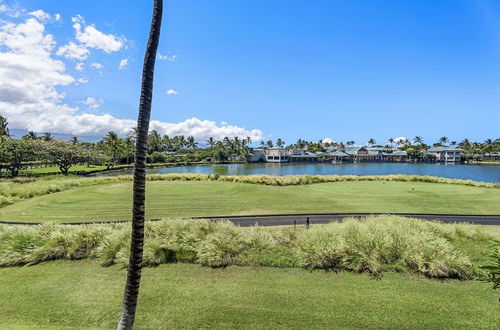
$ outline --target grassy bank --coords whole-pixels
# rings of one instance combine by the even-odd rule
[[[275,185],[226,182],[233,177],[219,177],[209,181],[205,176],[189,175],[159,175],[150,177],[147,187],[147,218],[156,218],[254,214],[345,212],[381,212],[480,214],[500,214],[500,189],[456,184],[442,184],[414,181],[412,177],[370,177],[373,181],[365,181],[368,177],[277,177],[234,177],[240,181],[253,180],[257,183],[277,179],[281,184],[303,180],[338,180],[338,182],[307,184]],[[0,184],[0,196],[4,196],[4,204],[14,203],[0,208],[0,219],[14,221],[57,222],[115,220],[130,219],[131,178],[127,177],[77,178],[43,180],[20,184],[11,183]]]
[[[311,272],[298,269],[259,268],[234,266],[222,269],[214,269],[179,263],[144,269],[136,321],[137,329],[180,328],[240,328],[253,329],[276,328],[332,328],[453,329],[493,329],[499,324],[498,295],[485,283],[452,280],[444,282],[389,272],[380,280],[374,280],[365,275],[316,271]],[[104,268],[92,261],[57,261],[35,266],[0,269],[0,295],[2,299],[0,306],[0,327],[4,329],[19,328],[84,328],[115,329],[120,310],[125,271],[116,266]]]
[[[394,216],[377,216],[360,220],[348,219],[341,223],[314,226],[310,229],[287,227],[262,227],[240,228],[228,222],[213,222],[205,220],[172,220],[147,224],[144,252],[144,265],[149,266],[175,262],[197,263],[211,267],[223,267],[231,265],[252,266],[291,267],[340,271],[365,272],[376,276],[384,271],[394,271],[416,273],[435,278],[448,278],[471,279],[477,274],[477,266],[485,262],[489,252],[487,245],[494,241],[500,241],[500,237],[477,226],[461,224],[444,224]],[[130,227],[124,224],[114,225],[75,226],[49,225],[28,227],[0,225],[0,266],[12,266],[38,263],[58,259],[80,259],[97,258],[105,266],[116,264],[127,266]]]

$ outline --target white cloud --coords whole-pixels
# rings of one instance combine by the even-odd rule
[[[69,85],[76,81],[73,77],[66,73],[64,63],[51,57],[51,53],[55,45],[53,36],[45,33],[44,25],[34,18],[30,18],[16,25],[5,21],[0,26],[0,80],[0,113],[8,118],[12,127],[28,126],[46,116],[55,116],[72,113],[73,109],[61,102],[65,94],[57,92],[56,87]]]
[[[394,138],[394,142],[397,143],[403,142],[407,140],[406,137],[402,136],[400,137]]]
[[[94,110],[102,106],[104,102],[105,101],[101,98],[96,99],[96,98],[91,97],[87,97],[87,98],[83,103],[89,107],[87,108]]]
[[[83,26],[85,22],[82,16],[78,15],[72,18],[73,23],[73,27],[75,30],[75,38],[80,42],[87,47],[92,48],[98,49],[102,50],[108,54],[120,50],[124,45],[124,37],[117,37],[111,34],[106,34],[100,31],[93,25],[89,25]]]
[[[259,141],[263,139],[263,132],[258,129],[248,130],[242,127],[227,124],[225,125],[218,126],[215,121],[203,120],[193,117],[182,122],[176,123],[168,123],[152,120],[149,128],[157,130],[160,134],[166,134],[170,136],[181,135],[190,136],[194,136],[197,140],[204,141],[211,137],[217,140],[222,140],[225,136],[232,137],[238,136],[239,138],[251,137],[252,141]]]
[[[18,18],[20,15],[26,11],[24,9],[20,9],[16,4],[16,7],[8,6],[4,4],[0,3],[0,12],[1,12],[10,17],[14,18]]]
[[[56,21],[60,21],[61,19],[61,15],[58,13],[57,12],[54,16],[54,18]]]
[[[80,72],[84,70],[83,69],[84,63],[80,62],[75,65],[75,70],[80,71]]]
[[[164,60],[168,61],[173,62],[177,60],[178,56],[177,54],[171,55],[163,55],[158,52],[157,55],[158,59],[160,60]]]
[[[33,16],[40,20],[41,21],[46,21],[50,19],[50,15],[42,10],[35,10],[37,11],[30,12],[29,15]]]
[[[332,139],[327,137],[328,138],[324,138],[322,141],[322,143],[332,143],[336,142]]]
[[[102,69],[104,66],[102,64],[94,62],[95,63],[91,63],[90,66],[95,69]]]
[[[57,92],[55,87],[68,85],[74,82],[74,78],[65,73],[65,66],[63,62],[51,58],[51,52],[55,44],[52,34],[45,34],[44,25],[31,17],[24,22],[18,24],[6,23],[0,26],[0,49],[4,48],[6,51],[0,53],[0,96],[0,104],[4,105],[12,100],[30,103],[39,101],[44,102],[58,100],[64,96]],[[1,112],[11,112],[0,105]]]
[[[61,47],[57,50],[56,55],[65,57],[66,58],[70,59],[79,60],[81,61],[87,59],[90,52],[87,48],[82,45],[78,44],[78,45],[71,41],[66,45]]]
[[[118,69],[121,70],[126,66],[128,65],[128,59],[122,59],[119,64],[119,65]]]
[[[167,95],[177,95],[178,93],[176,90],[172,89],[168,89],[166,92]]]
[[[128,133],[131,128],[136,126],[136,121],[131,119],[120,119],[108,114],[101,114],[89,113],[65,103],[65,94],[58,91],[58,88],[68,85],[87,82],[85,78],[76,79],[66,72],[65,63],[53,57],[56,44],[52,35],[46,32],[44,23],[34,18],[29,18],[22,22],[16,23],[0,21],[0,114],[8,118],[11,128],[21,128],[41,132],[67,133],[77,135],[83,135],[104,134],[111,130],[124,134]],[[248,130],[243,127],[226,124],[218,126],[214,121],[203,120],[192,118],[178,123],[170,123],[153,120],[151,124],[151,129],[157,129],[161,134],[193,136],[199,140],[205,140],[211,136],[217,139],[221,139],[225,136],[251,137],[255,141],[262,140],[263,132],[257,129]],[[83,101],[92,111],[103,105],[103,99],[88,98]],[[101,64],[92,62],[91,67],[96,68],[102,68]],[[75,68],[83,68],[79,61]]]
[[[78,79],[78,82],[82,84],[87,83],[88,83],[89,79],[88,78],[84,78],[82,77]]]

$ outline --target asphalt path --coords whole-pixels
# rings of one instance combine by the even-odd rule
[[[396,215],[427,220],[439,221],[445,223],[454,223],[461,222],[485,225],[500,225],[500,215],[466,215],[444,214],[423,214],[401,213],[317,213],[313,214],[296,214],[262,215],[227,216],[205,217],[193,217],[194,219],[229,220],[235,224],[244,227],[256,225],[263,226],[303,225],[306,225],[308,219],[310,224],[322,224],[332,222],[338,222],[348,217],[359,218],[363,218],[370,215]],[[113,223],[121,223],[128,222],[128,220],[122,220],[118,221],[114,220],[112,221],[82,222],[60,223],[66,225],[83,225]],[[31,222],[18,222],[0,221],[1,224],[18,225],[38,225],[41,223]],[[159,221],[162,219],[149,219],[149,221]]]

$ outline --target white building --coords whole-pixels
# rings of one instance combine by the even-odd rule
[[[436,161],[443,162],[460,162],[462,149],[457,148],[453,147],[432,147],[426,152],[430,155],[434,156],[436,159]]]

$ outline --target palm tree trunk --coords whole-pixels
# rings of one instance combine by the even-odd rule
[[[133,203],[132,228],[129,263],[123,303],[121,315],[118,325],[118,329],[132,329],[134,321],[140,285],[143,252],[144,236],[145,200],[146,170],[147,142],[151,109],[153,87],[154,69],[160,34],[163,6],[163,0],[154,0],[154,4],[153,15],[147,47],[144,60],[137,131],[133,191]]]

